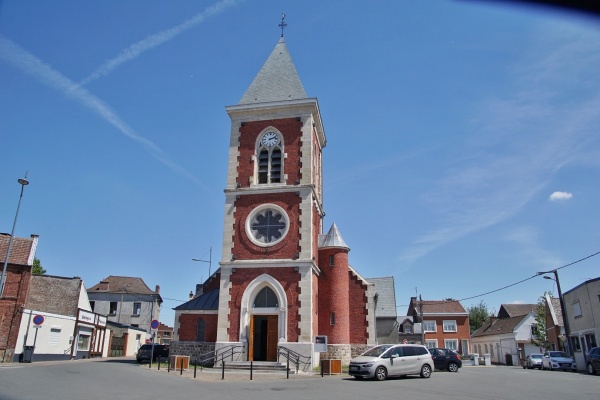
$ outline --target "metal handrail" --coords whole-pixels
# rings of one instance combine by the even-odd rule
[[[212,360],[214,365],[215,360],[218,360],[220,355],[221,364],[226,359],[224,358],[231,356],[232,362],[234,354],[244,353],[244,345],[231,345],[224,347],[217,350],[210,351],[202,354],[198,357],[195,357],[195,362],[197,363],[199,357],[201,363],[207,362]],[[211,358],[207,356],[212,354]],[[237,350],[237,349],[241,348],[241,351]]]
[[[286,347],[282,346],[278,346],[277,348],[278,358],[279,362],[279,355],[286,357],[288,361],[294,363],[296,367],[296,373],[298,372],[300,363],[308,365],[311,365],[311,357],[302,355]]]

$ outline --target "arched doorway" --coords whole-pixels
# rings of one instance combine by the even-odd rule
[[[277,346],[279,342],[286,340],[287,334],[286,329],[287,325],[286,320],[287,300],[283,288],[279,282],[269,275],[263,274],[254,280],[247,288],[242,298],[241,335],[241,340],[247,339],[249,361],[277,361]]]

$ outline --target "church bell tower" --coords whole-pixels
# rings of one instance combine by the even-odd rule
[[[307,96],[282,36],[237,105],[225,107],[231,121],[227,181],[225,192],[224,229],[220,272],[217,347],[237,343],[247,346],[247,360],[275,361],[277,345],[284,343],[293,348],[310,346],[317,331],[318,251],[323,219],[321,157],[326,141],[317,99]]]

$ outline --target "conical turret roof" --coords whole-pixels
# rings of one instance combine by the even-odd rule
[[[319,246],[321,248],[334,247],[345,248],[349,250],[348,246],[345,242],[340,233],[335,222],[334,222],[327,234],[323,236],[321,242]]]
[[[307,96],[296,70],[284,40],[282,36],[278,42],[274,49],[253,81],[246,91],[238,105],[279,101],[306,99]]]

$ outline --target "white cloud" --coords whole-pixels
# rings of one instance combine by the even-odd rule
[[[549,201],[565,201],[570,199],[573,197],[572,193],[567,192],[555,191],[557,192],[553,192],[549,197]]]
[[[435,216],[437,220],[429,230],[421,234],[401,255],[402,260],[411,262],[448,243],[506,220],[515,215],[535,196],[548,185],[556,172],[566,165],[585,159],[598,147],[593,145],[600,122],[600,84],[595,77],[600,66],[600,41],[598,33],[554,25],[550,26],[541,25],[532,38],[527,58],[513,66],[510,82],[515,88],[507,94],[482,99],[483,107],[473,120],[479,125],[475,127],[477,139],[464,145],[463,154],[469,155],[461,159],[457,158],[440,180],[423,197],[423,201],[429,204],[431,216]]]

